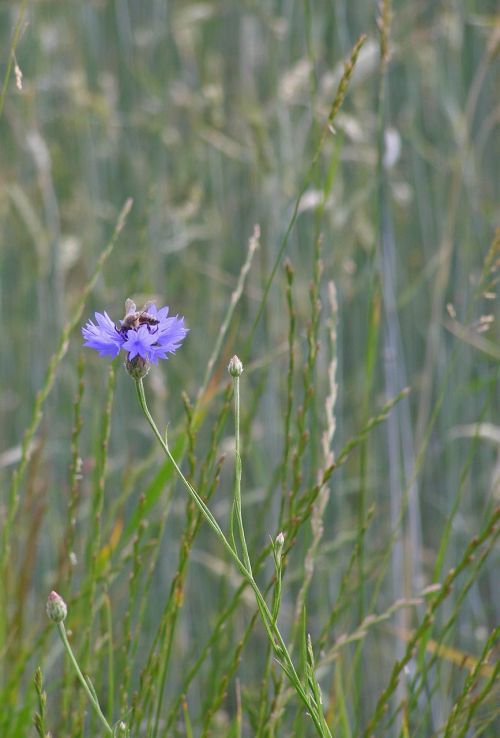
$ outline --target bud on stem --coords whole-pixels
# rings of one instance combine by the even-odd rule
[[[49,595],[46,606],[46,611],[49,618],[56,623],[60,623],[64,621],[67,615],[67,605],[59,594],[54,591],[52,591]]]
[[[241,361],[236,354],[231,359],[228,366],[228,370],[229,374],[233,377],[238,377],[242,375],[243,369],[243,365]]]
[[[151,362],[139,355],[130,360],[128,358],[125,363],[125,367],[128,373],[133,379],[138,380],[143,378],[149,373],[151,366]]]

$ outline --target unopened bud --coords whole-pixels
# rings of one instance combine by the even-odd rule
[[[46,606],[46,611],[49,619],[56,623],[64,621],[67,615],[67,605],[59,594],[54,591],[52,591],[49,595]]]
[[[279,571],[281,568],[281,563],[284,544],[285,539],[283,532],[280,532],[274,540],[273,549],[273,554],[275,562],[276,567]]]
[[[241,361],[236,354],[231,359],[228,366],[228,370],[229,374],[233,377],[238,377],[242,375],[243,369],[243,365]]]
[[[149,372],[151,367],[150,361],[145,359],[139,355],[137,355],[131,360],[127,360],[125,363],[125,367],[130,376],[134,379],[137,380],[144,378]]]

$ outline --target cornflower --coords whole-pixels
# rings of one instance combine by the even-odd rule
[[[84,345],[97,350],[100,356],[114,358],[123,350],[127,353],[126,366],[128,372],[135,379],[140,379],[147,374],[152,364],[157,364],[158,359],[166,359],[179,348],[188,332],[184,325],[184,318],[177,316],[169,317],[169,307],[165,306],[159,309],[151,302],[146,304],[142,310],[138,310],[134,302],[127,298],[125,317],[116,325],[106,312],[95,314],[96,323],[90,320],[82,329]]]

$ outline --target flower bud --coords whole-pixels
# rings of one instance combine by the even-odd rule
[[[242,375],[243,369],[243,365],[241,361],[236,354],[231,359],[228,366],[228,370],[229,374],[233,377],[238,377]]]
[[[135,380],[143,379],[149,372],[151,367],[151,362],[139,355],[136,355],[133,359],[125,361],[125,367],[130,376]]]
[[[283,553],[283,547],[285,544],[285,537],[281,531],[274,540],[273,549],[274,562],[278,571],[281,569],[281,557]]]
[[[64,621],[67,615],[67,605],[59,594],[54,591],[52,591],[49,595],[46,606],[46,611],[49,619],[56,623]]]

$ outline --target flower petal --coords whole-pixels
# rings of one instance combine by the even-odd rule
[[[138,355],[147,361],[150,357],[152,344],[156,342],[156,334],[149,332],[147,325],[142,325],[136,330],[129,330],[127,334],[127,339],[123,344],[123,349],[127,351],[129,361],[136,357]]]
[[[107,314],[96,313],[95,315],[98,325],[95,325],[90,319],[85,326],[81,329],[84,339],[84,345],[97,350],[102,357],[108,356],[113,358],[117,356],[123,344],[123,338],[116,329],[113,323]]]

